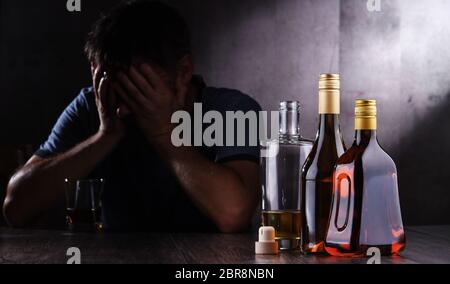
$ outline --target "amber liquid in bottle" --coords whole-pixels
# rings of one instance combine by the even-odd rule
[[[275,228],[276,234],[275,239],[279,241],[288,240],[286,241],[295,240],[299,241],[300,237],[300,217],[301,215],[299,210],[287,210],[283,211],[280,210],[276,211],[262,211],[262,226],[271,226]]]
[[[357,100],[355,126],[355,140],[350,149],[338,159],[333,178],[333,200],[328,231],[326,241],[326,250],[329,254],[337,256],[364,256],[369,248],[374,247],[378,248],[383,256],[395,254],[405,248],[405,237],[400,210],[397,181],[397,172],[395,164],[391,158],[381,147],[378,143],[376,133],[376,102],[372,100]]]
[[[320,119],[318,132],[312,149],[303,167],[302,172],[301,213],[302,220],[301,225],[301,248],[303,253],[325,253],[324,246],[330,213],[331,208],[332,190],[332,177],[335,163],[340,156],[345,152],[345,147],[340,129],[339,118],[339,107],[340,100],[339,95],[339,75],[335,74],[322,74],[319,83],[319,111]]]
[[[275,238],[278,242],[279,250],[296,250],[300,248],[300,217],[301,169],[312,147],[313,142],[300,136],[300,109],[298,101],[284,101],[280,102],[279,115],[279,134],[277,138],[261,141],[261,163],[262,215],[262,226],[273,226],[275,230]]]

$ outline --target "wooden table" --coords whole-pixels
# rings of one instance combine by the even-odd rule
[[[69,247],[78,247],[81,252],[81,263],[160,263],[183,264],[282,264],[286,263],[295,264],[317,264],[366,263],[367,259],[355,258],[341,258],[322,256],[304,256],[297,252],[282,252],[277,256],[255,256],[254,251],[254,243],[256,236],[252,234],[238,234],[234,235],[216,234],[101,234],[73,233],[58,231],[31,230],[0,228],[0,263],[66,263],[69,257],[65,255]],[[392,257],[383,257],[381,263],[407,264],[412,263],[450,263],[450,226],[428,226],[424,227],[413,227],[407,228],[407,248],[400,256]]]

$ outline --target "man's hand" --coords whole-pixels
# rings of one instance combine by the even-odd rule
[[[92,68],[96,103],[100,120],[100,126],[97,133],[64,152],[45,159],[35,155],[28,161],[26,165],[15,174],[8,183],[7,192],[4,204],[5,217],[10,225],[21,227],[32,223],[43,213],[57,205],[64,203],[64,179],[69,178],[75,180],[86,178],[115,147],[125,133],[125,124],[118,116],[118,112],[126,114],[126,108],[121,106],[112,90],[110,81],[99,68]],[[73,130],[78,121],[71,121],[64,124],[67,133]],[[60,139],[69,138],[65,136]]]
[[[125,134],[125,125],[119,115],[127,112],[126,108],[119,105],[116,94],[111,86],[111,80],[106,73],[103,73],[100,68],[96,68],[94,75],[94,82],[95,98],[100,120],[99,134],[104,135],[120,138]]]
[[[139,67],[131,66],[127,73],[121,72],[117,73],[117,80],[113,84],[113,88],[130,110],[139,126],[149,141],[159,136],[169,134],[173,128],[171,121],[171,117],[174,111],[178,110],[184,107],[187,91],[187,87],[186,83],[182,81],[181,76],[177,76],[175,84],[170,84],[159,75],[154,70],[149,64],[141,64]]]

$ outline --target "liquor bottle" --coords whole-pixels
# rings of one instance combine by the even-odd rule
[[[304,139],[300,134],[299,123],[300,111],[298,101],[286,101],[280,103],[279,114],[279,135],[277,139],[272,139],[261,142],[261,167],[262,199],[262,225],[275,227],[276,237],[280,250],[295,249],[299,249],[300,239],[300,171],[303,164],[312,147],[312,140]]]
[[[355,140],[350,149],[337,160],[333,180],[333,201],[326,241],[326,250],[329,254],[337,256],[359,256],[366,255],[368,248],[377,247],[382,255],[389,255],[398,253],[405,248],[405,236],[402,221],[399,201],[396,166],[392,159],[381,147],[378,142],[376,133],[377,125],[377,109],[375,100],[356,100],[355,107]]]
[[[321,74],[319,82],[319,126],[315,141],[310,153],[303,167],[302,172],[301,213],[302,211],[301,248],[303,253],[324,253],[324,245],[331,206],[332,188],[332,176],[335,162],[345,151],[345,147],[340,129],[339,119],[340,109],[340,78],[338,74]]]

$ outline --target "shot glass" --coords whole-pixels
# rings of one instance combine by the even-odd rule
[[[102,217],[101,198],[104,186],[104,179],[75,180],[65,179],[66,211],[66,217],[68,229],[73,232],[101,232],[103,229]]]

